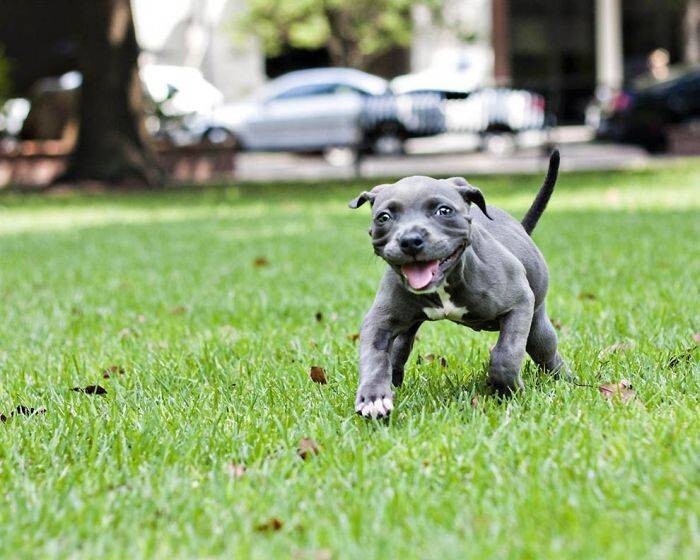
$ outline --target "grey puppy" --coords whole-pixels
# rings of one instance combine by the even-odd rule
[[[544,308],[548,284],[548,271],[544,258],[530,237],[552,194],[558,173],[559,153],[555,150],[550,159],[548,172],[543,185],[521,223],[502,210],[486,205],[482,193],[461,177],[440,180],[422,176],[412,176],[391,184],[384,184],[362,193],[348,205],[354,209],[369,201],[372,207],[372,222],[370,233],[375,252],[389,264],[373,304],[363,321],[360,333],[360,380],[356,400],[356,411],[364,416],[375,418],[387,415],[393,408],[392,384],[402,385],[405,365],[420,325],[425,321],[446,319],[479,330],[500,331],[498,341],[491,351],[488,380],[499,392],[509,393],[524,387],[519,373],[526,351],[541,369],[556,374],[563,373],[566,367],[557,350],[557,336]],[[472,202],[481,210],[472,215],[470,209]]]

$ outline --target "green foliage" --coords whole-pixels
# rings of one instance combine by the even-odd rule
[[[253,32],[261,41],[268,55],[277,55],[287,46],[309,49],[327,47],[335,65],[363,68],[374,58],[395,46],[406,46],[410,43],[412,26],[411,7],[416,3],[408,0],[316,0],[248,0],[247,9],[236,23],[236,28],[240,34]],[[442,4],[436,0],[424,0],[423,4],[435,10]]]
[[[442,322],[424,325],[388,423],[367,422],[353,413],[358,351],[353,338],[385,267],[374,257],[367,233],[368,210],[350,211],[345,204],[370,182],[249,185],[177,193],[0,197],[0,294],[0,412],[7,414],[19,405],[47,410],[35,416],[16,414],[0,426],[0,556],[10,558],[445,559],[650,558],[697,559],[700,555],[700,378],[693,334],[698,331],[698,239],[700,235],[700,162],[642,172],[562,173],[555,194],[534,235],[552,271],[548,307],[558,326],[562,353],[570,360],[582,386],[553,380],[525,366],[526,393],[502,403],[484,390],[485,369],[493,336]],[[542,177],[470,177],[490,202],[522,216]],[[603,399],[596,386],[625,378],[630,381],[638,397],[627,405]],[[296,453],[301,437],[314,438],[320,453],[303,462]],[[316,385],[308,379],[311,364],[325,367],[328,385]],[[416,363],[416,354],[445,356],[447,363]],[[106,388],[106,395],[70,391],[96,383]]]

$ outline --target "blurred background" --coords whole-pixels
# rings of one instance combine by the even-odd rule
[[[0,20],[0,185],[46,186],[55,183],[94,181],[110,184],[157,184],[234,179],[261,180],[478,172],[538,170],[550,145],[560,145],[568,168],[624,168],[648,163],[651,158],[700,154],[700,0],[456,0],[412,2],[404,0],[96,0],[71,1],[4,0]]]

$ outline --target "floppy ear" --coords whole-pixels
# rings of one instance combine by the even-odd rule
[[[359,196],[349,202],[349,206],[351,209],[355,209],[362,205],[369,200],[371,206],[373,204],[376,197],[380,190],[381,190],[387,186],[386,184],[382,184],[375,187],[370,191],[366,191],[362,192]]]
[[[376,195],[372,195],[372,193],[368,191],[364,191],[357,197],[349,202],[349,206],[351,209],[355,209],[364,204],[365,202],[370,201],[371,205]]]
[[[480,190],[467,182],[464,178],[458,177],[451,177],[453,178],[447,179],[453,183],[465,202],[470,203],[474,203],[481,211],[485,216],[492,220],[493,218],[488,214],[484,197]]]

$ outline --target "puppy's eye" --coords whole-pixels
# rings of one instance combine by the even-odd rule
[[[385,224],[391,220],[391,215],[387,212],[380,212],[375,218],[375,222],[381,225]]]
[[[454,210],[448,206],[444,205],[441,206],[436,209],[436,214],[440,216],[449,216],[453,214]]]

